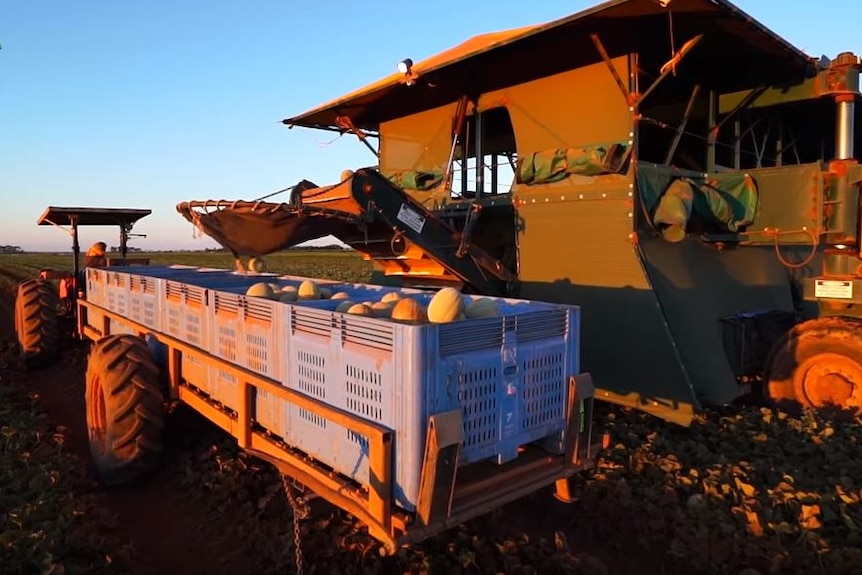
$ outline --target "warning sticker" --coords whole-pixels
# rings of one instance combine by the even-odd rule
[[[424,216],[409,207],[403,203],[396,217],[397,219],[405,224],[417,233],[421,233],[424,227],[426,220]]]
[[[851,299],[853,296],[853,286],[852,281],[836,280],[815,280],[815,297],[820,298],[843,299]]]

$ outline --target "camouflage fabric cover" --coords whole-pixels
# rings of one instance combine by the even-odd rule
[[[517,164],[517,182],[530,185],[544,184],[562,180],[571,175],[580,175],[589,176],[617,172],[616,168],[611,165],[618,155],[625,152],[625,147],[618,144],[552,149],[527,154],[519,158]]]
[[[431,189],[438,185],[443,179],[444,173],[443,169],[425,170],[405,170],[397,171],[387,174],[388,179],[397,186],[403,189],[426,191]]]

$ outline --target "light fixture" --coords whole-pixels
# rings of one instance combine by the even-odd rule
[[[413,62],[411,58],[407,58],[397,63],[397,67],[398,71],[402,74],[407,75],[412,71]]]

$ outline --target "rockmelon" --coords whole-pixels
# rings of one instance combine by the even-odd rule
[[[464,310],[464,317],[469,318],[494,317],[500,316],[500,311],[495,301],[489,298],[480,298],[469,303]]]
[[[290,291],[283,291],[277,293],[279,301],[286,303],[293,302],[297,301],[297,294],[296,290]]]
[[[399,292],[389,292],[380,297],[380,302],[395,302],[403,297],[401,295]]]
[[[319,290],[319,295],[320,299],[330,299],[332,296],[332,292],[330,288],[326,287],[320,287]]]
[[[433,323],[445,323],[455,321],[463,317],[465,308],[463,299],[461,293],[456,289],[452,287],[447,287],[439,290],[433,297],[429,303],[427,310],[428,320]]]
[[[272,288],[268,283],[264,282],[259,282],[252,285],[247,289],[245,294],[246,296],[268,298],[272,298]]]
[[[408,297],[404,297],[397,301],[391,310],[390,317],[392,320],[412,323],[423,323],[428,320],[425,308],[415,299]]]
[[[375,302],[371,307],[372,312],[375,317],[387,317],[390,315],[393,304],[389,302],[384,302]]]
[[[260,257],[252,257],[249,261],[248,269],[255,272],[265,272],[267,268],[264,259]]]
[[[348,314],[356,315],[371,316],[373,315],[372,309],[368,306],[360,303],[352,305],[347,311]]]
[[[348,299],[341,302],[335,309],[336,312],[345,313],[356,303]]]
[[[298,299],[304,300],[313,299],[320,299],[320,289],[315,282],[308,280],[303,280],[298,288]]]
[[[343,291],[335,293],[328,299],[337,300],[346,300],[350,299],[350,294],[346,292]]]

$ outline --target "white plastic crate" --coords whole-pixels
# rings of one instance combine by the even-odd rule
[[[207,289],[171,279],[165,279],[159,296],[160,303],[159,307],[161,331],[184,342],[205,350],[210,337],[208,320],[209,316],[207,305]]]
[[[133,274],[129,274],[128,279],[129,283],[128,318],[157,331],[161,328],[161,318],[159,312],[159,304],[162,298],[163,280],[156,278]]]
[[[465,439],[461,455],[461,465],[490,458],[502,463],[516,458],[520,445],[540,441],[546,448],[561,449],[569,377],[578,373],[579,308],[499,300],[507,317],[475,319],[439,325],[410,325],[295,305],[284,305],[286,336],[283,349],[283,382],[287,387],[395,430],[394,464],[396,501],[402,508],[413,510],[417,501],[428,416],[460,407],[463,412]],[[368,440],[303,409],[288,404],[285,408],[282,434],[288,444],[293,445],[339,471],[363,483],[368,483]]]
[[[128,311],[129,289],[129,274],[127,273],[105,270],[105,308],[123,317],[127,316]]]
[[[276,301],[225,291],[210,291],[209,320],[213,333],[208,348],[211,354],[264,376],[274,379],[280,378],[281,368],[280,362],[283,334],[279,310],[286,304]]]
[[[106,294],[107,286],[107,276],[106,271],[96,268],[85,268],[86,286],[86,300],[94,304],[105,308],[107,304],[107,298]]]

